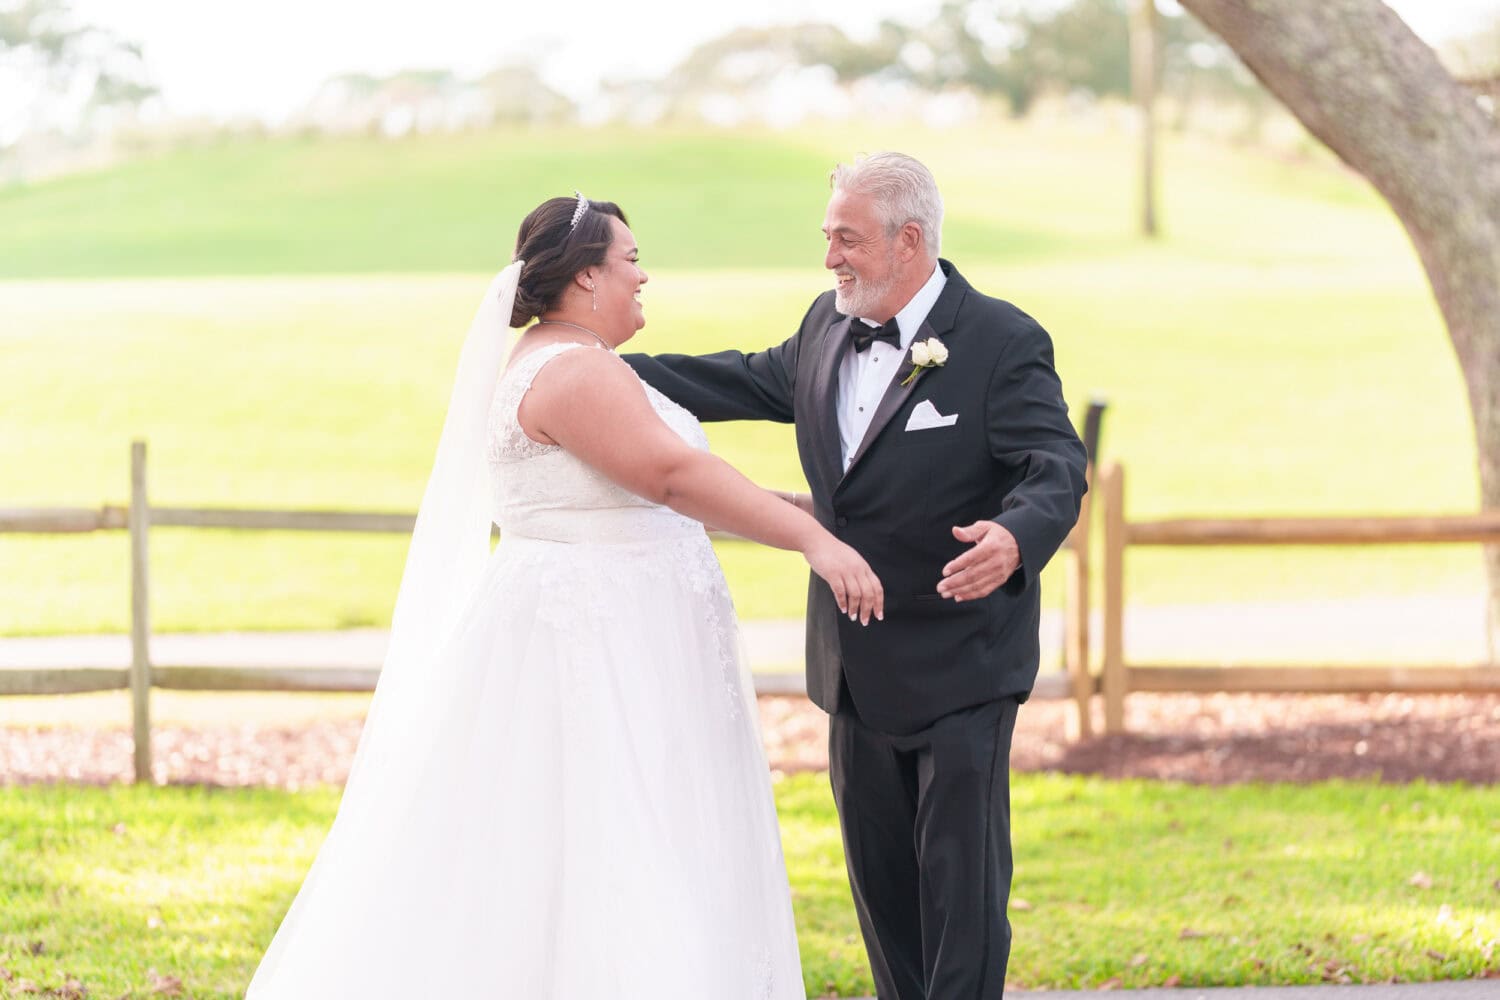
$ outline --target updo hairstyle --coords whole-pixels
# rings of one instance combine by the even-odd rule
[[[580,271],[603,263],[613,238],[610,216],[629,225],[622,210],[612,202],[589,201],[575,228],[570,225],[579,200],[573,197],[557,197],[545,201],[524,219],[519,229],[514,258],[526,261],[519,278],[510,325],[518,329],[558,305],[566,289]]]

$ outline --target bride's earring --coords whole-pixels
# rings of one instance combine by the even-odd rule
[[[590,287],[592,302],[592,307],[593,311],[597,311],[597,296],[595,286],[591,284]]]

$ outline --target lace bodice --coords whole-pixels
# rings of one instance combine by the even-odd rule
[[[500,378],[492,405],[488,445],[493,518],[505,535],[572,542],[595,541],[637,541],[703,533],[701,524],[620,487],[559,446],[540,443],[526,435],[517,418],[519,405],[543,366],[569,349],[598,349],[575,343],[558,343],[542,347],[519,359]],[[692,446],[706,450],[709,442],[696,418],[650,386],[645,386],[649,401],[663,421]]]

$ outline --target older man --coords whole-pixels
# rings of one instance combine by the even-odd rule
[[[1084,490],[1085,453],[1068,417],[1047,332],[1017,307],[976,291],[949,261],[939,259],[942,203],[932,174],[911,156],[882,152],[836,168],[823,228],[836,287],[815,300],[792,338],[762,352],[627,357],[644,379],[704,420],[765,419],[793,423],[815,517],[867,559],[885,586],[885,618],[863,626],[840,615],[828,586],[813,577],[808,596],[806,668],[809,696],[830,714],[830,761],[853,895],[881,1000],[977,1000],[1002,997],[1010,940],[1006,909],[1012,870],[1008,784],[1009,752],[1018,706],[1030,693],[1038,669],[1039,573],[1073,526]]]

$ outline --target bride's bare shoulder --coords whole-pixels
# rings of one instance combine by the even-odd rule
[[[558,356],[569,352],[569,348],[587,346],[568,341],[544,340],[523,336],[514,344],[506,360],[504,369],[506,373],[525,367],[534,362],[536,356],[546,354]]]
[[[513,361],[512,365],[524,363],[526,357],[546,352],[552,355],[542,360],[533,382],[533,387],[539,389],[548,387],[570,389],[584,388],[579,383],[599,383],[601,388],[624,378],[629,383],[639,383],[632,369],[614,352],[571,342],[562,342],[531,349]],[[549,347],[561,349],[548,351]]]
[[[616,353],[576,344],[574,348],[560,351],[544,361],[530,381],[530,389],[519,404],[518,417],[523,429],[536,439],[556,443],[550,429],[582,421],[599,428],[619,428],[654,415],[643,385],[633,370]]]

